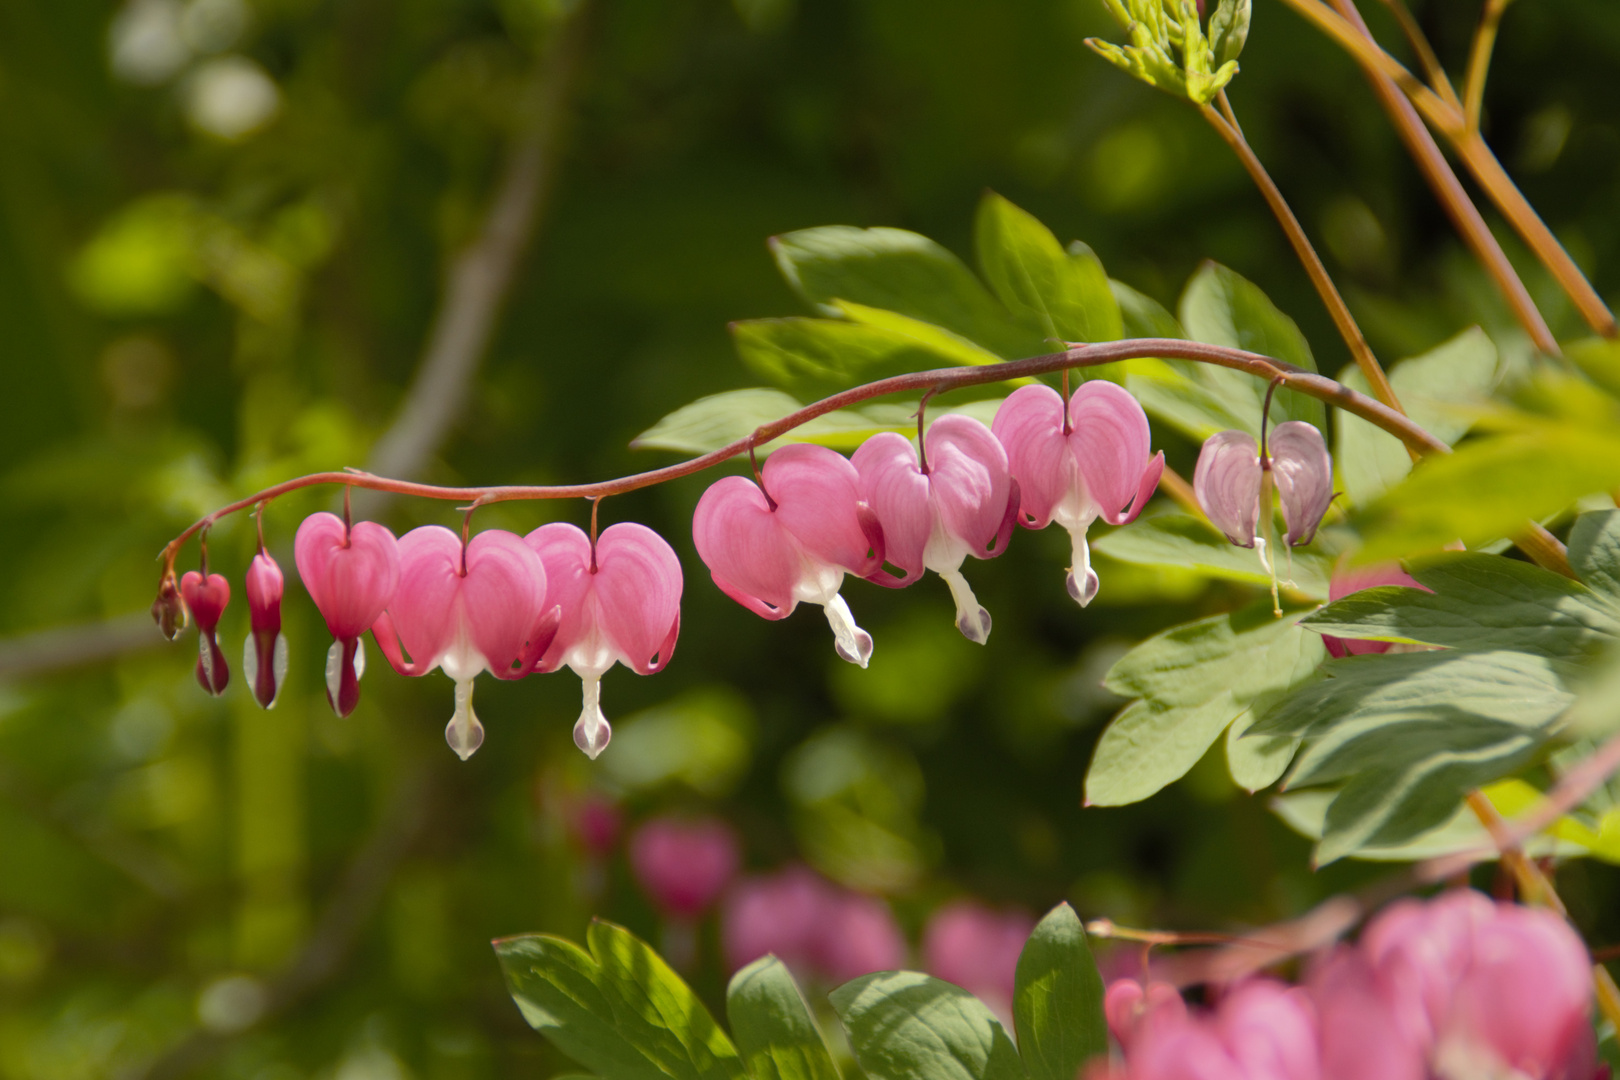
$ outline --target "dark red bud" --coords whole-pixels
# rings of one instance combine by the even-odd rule
[[[165,572],[160,583],[160,590],[151,608],[154,621],[166,638],[173,641],[187,625],[186,608],[181,596],[179,585],[172,571]]]
[[[284,587],[284,578],[276,561],[266,553],[262,552],[253,559],[246,577],[245,589],[250,612],[251,632],[243,650],[244,675],[257,702],[265,709],[273,707],[285,678],[288,664],[288,651],[285,638],[280,634],[281,621],[280,604]]]

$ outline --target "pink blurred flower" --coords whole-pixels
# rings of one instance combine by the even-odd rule
[[[548,672],[566,665],[582,678],[583,709],[574,729],[575,744],[593,760],[607,747],[612,730],[600,707],[600,678],[617,662],[643,675],[662,670],[672,657],[678,635],[682,578],[679,561],[667,542],[646,526],[620,522],[604,530],[594,546],[585,532],[568,523],[551,523],[528,534],[524,542],[541,557],[547,586],[544,608],[561,607],[560,626],[534,670]]]
[[[1320,431],[1304,421],[1286,421],[1272,429],[1267,440],[1268,462],[1262,462],[1255,439],[1245,432],[1230,430],[1216,433],[1204,442],[1194,473],[1194,491],[1207,516],[1235,545],[1254,548],[1262,515],[1271,515],[1271,505],[1262,505],[1262,476],[1270,471],[1287,527],[1285,539],[1290,547],[1309,543],[1333,499],[1331,459]]]
[[[1309,986],[1320,1017],[1322,1080],[1360,1080],[1376,1076],[1380,1080],[1424,1080],[1427,1076],[1425,1031],[1428,1027],[1419,1007],[1414,1014],[1415,994],[1408,997],[1404,1005],[1398,1005],[1361,951],[1346,947],[1337,950],[1313,972]]]
[[[329,702],[340,717],[349,715],[359,701],[359,679],[364,672],[364,652],[361,638],[391,602],[400,577],[396,538],[387,528],[369,521],[356,522],[351,528],[335,515],[321,511],[303,520],[294,539],[295,564],[309,594],[319,609],[334,639],[326,660],[326,689]]]
[[[565,821],[570,835],[577,845],[593,856],[601,857],[610,853],[617,843],[623,824],[623,814],[616,802],[601,793],[587,792],[570,802],[565,811]]]
[[[281,633],[280,607],[284,589],[284,579],[279,564],[267,553],[262,551],[253,558],[247,573],[245,589],[250,615],[250,633],[244,644],[244,675],[257,702],[265,709],[274,708],[285,679],[289,661],[287,641]]]
[[[229,681],[229,669],[217,640],[217,626],[229,601],[231,591],[227,579],[221,575],[189,571],[181,578],[180,591],[186,605],[199,626],[199,657],[195,672],[199,684],[211,694],[217,696],[223,693]]]
[[[1329,579],[1329,601],[1334,601],[1362,590],[1382,586],[1403,586],[1433,592],[1402,570],[1398,563],[1391,562],[1353,568],[1341,562]],[[1341,638],[1324,633],[1323,643],[1330,655],[1337,658],[1353,655],[1384,653],[1391,649],[1393,643],[1389,642]]]
[[[696,547],[718,587],[749,610],[769,619],[783,619],[802,601],[821,605],[834,632],[836,652],[845,660],[866,667],[872,650],[872,638],[858,627],[839,592],[846,572],[864,577],[878,570],[884,559],[882,535],[875,517],[861,499],[860,476],[847,458],[825,447],[798,443],[775,451],[762,469],[763,489],[742,476],[726,476],[709,487],[695,508],[693,534]]]
[[[1132,978],[1123,978],[1110,983],[1105,994],[1104,1011],[1110,1032],[1118,1043],[1128,1052],[1135,1037],[1150,1016],[1164,1009],[1167,1015],[1157,1022],[1163,1024],[1186,1019],[1187,1009],[1184,1001],[1175,987],[1165,982],[1150,982],[1145,988],[1141,982]]]
[[[555,608],[545,609],[546,576],[540,557],[515,534],[499,530],[482,531],[468,542],[442,526],[423,526],[409,532],[397,542],[401,579],[386,612],[377,618],[372,631],[388,662],[402,675],[421,676],[439,667],[455,684],[455,709],[446,729],[446,741],[463,761],[480,747],[485,734],[472,705],[473,680],[486,670],[501,678],[516,678],[528,673],[550,643],[559,619]]]
[[[1026,913],[1014,910],[998,912],[968,899],[944,905],[933,913],[924,932],[923,949],[924,967],[930,974],[960,986],[989,1003],[999,1013],[1009,1013],[1013,999],[1017,961],[1036,921]]]
[[[1043,384],[1017,388],[998,409],[992,430],[1007,452],[1010,472],[1020,491],[1020,525],[1040,530],[1054,520],[1071,534],[1073,557],[1067,580],[1069,594],[1084,607],[1095,597],[1099,582],[1090,565],[1086,535],[1091,523],[1099,517],[1115,526],[1134,520],[1152,495],[1164,468],[1163,452],[1150,458],[1150,429],[1142,407],[1128,391],[1110,381],[1094,380],[1082,384],[1069,399],[1066,413],[1061,395]]]
[[[792,866],[774,875],[741,879],[729,892],[722,913],[722,942],[728,965],[733,971],[766,954],[775,955],[802,977],[836,984],[875,971],[899,969],[905,962],[905,941],[886,904],[880,899],[850,892],[825,880],[802,866]]]
[[[958,629],[970,640],[984,644],[991,630],[991,616],[978,603],[959,568],[969,555],[983,560],[1004,551],[1018,508],[1017,486],[1009,477],[1006,451],[990,430],[976,419],[949,413],[936,419],[923,437],[924,463],[906,437],[890,431],[870,437],[856,452],[852,461],[861,478],[863,496],[881,524],[887,561],[905,572],[898,580],[878,572],[868,579],[894,588],[909,585],[931,569],[947,582],[956,604]]]
[[[1265,978],[1243,983],[1224,997],[1212,1015],[1179,1015],[1172,1009],[1154,1009],[1145,1019],[1127,1055],[1129,1080],[1320,1080],[1315,1011],[1305,992]]]
[[[643,824],[631,838],[629,849],[630,864],[637,881],[659,909],[668,916],[682,920],[693,920],[717,899],[735,874],[739,859],[737,838],[729,825],[716,818],[685,819],[659,816]]]

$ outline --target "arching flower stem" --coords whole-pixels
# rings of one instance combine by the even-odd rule
[[[1182,339],[1141,338],[1074,346],[1062,352],[983,366],[939,369],[891,377],[839,392],[756,429],[752,434],[709,453],[662,468],[596,483],[545,486],[511,485],[476,487],[447,487],[393,479],[355,470],[319,472],[284,481],[213,511],[184,530],[159,552],[166,571],[171,570],[180,547],[195,534],[222,518],[285,494],[313,486],[336,484],[403,495],[482,505],[510,501],[606,496],[640,489],[703,471],[767,443],[820,416],[885,395],[919,391],[932,393],[1138,358],[1155,357],[1208,363],[1268,379],[1357,416],[1393,435],[1418,455],[1450,453],[1450,447],[1402,414],[1325,376],[1253,352]],[[1531,526],[1517,541],[1539,565],[1572,577],[1563,545],[1539,526]]]

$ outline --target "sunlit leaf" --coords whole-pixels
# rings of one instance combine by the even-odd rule
[[[727,992],[727,1014],[735,1041],[751,1080],[840,1080],[821,1032],[788,968],[773,956],[764,956],[734,974]]]
[[[1049,912],[1036,927],[1023,948],[1017,964],[1013,1013],[1021,1055],[1031,1080],[1073,1080],[1087,1062],[1108,1052],[1108,1032],[1103,1010],[1104,989],[1080,919],[1066,902]]]
[[[1235,546],[1215,528],[1188,514],[1158,513],[1111,531],[1092,542],[1093,550],[1120,561],[1144,565],[1186,567],[1210,576],[1270,587],[1270,579],[1254,550]],[[1323,554],[1307,547],[1280,555],[1279,575],[1301,594],[1318,600],[1327,598],[1331,561]]]
[[[981,199],[975,224],[975,244],[980,270],[994,293],[1011,312],[1040,327],[1056,349],[1061,342],[1093,342],[1115,340],[1124,332],[1117,302],[1110,291],[1106,274],[1095,254],[1083,246],[1065,251],[1051,231],[1033,216],[991,191]]]
[[[835,989],[829,997],[842,1022],[858,1063],[871,1080],[1021,1080],[1025,1075],[1017,1050],[1001,1025],[986,1006],[963,988],[917,972],[889,972],[864,976]]]

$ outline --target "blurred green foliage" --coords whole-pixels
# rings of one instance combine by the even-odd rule
[[[604,689],[618,741],[594,770],[568,743],[578,690],[563,676],[488,687],[478,698],[490,739],[465,766],[440,743],[450,684],[373,671],[356,715],[334,720],[319,685],[324,629],[302,590],[290,584],[285,613],[294,666],[278,709],[261,713],[240,690],[209,700],[193,682],[191,644],[91,655],[48,674],[0,676],[0,1078],[26,1080],[136,1075],[154,1060],[176,1073],[258,1080],[550,1076],[572,1068],[521,1022],[486,943],[493,936],[547,929],[580,940],[588,914],[604,913],[656,941],[658,920],[617,856],[593,862],[564,827],[582,791],[611,792],[633,816],[709,807],[739,827],[753,869],[802,858],[850,884],[887,889],[912,939],[934,903],[956,893],[1143,924],[1211,928],[1275,920],[1374,872],[1352,863],[1311,874],[1308,845],[1231,782],[1217,745],[1180,782],[1138,806],[1081,810],[1081,782],[1102,720],[1120,704],[1098,684],[1128,643],[1259,595],[1253,579],[1142,571],[1104,541],[1104,600],[1082,612],[1062,592],[1063,536],[1020,533],[1009,557],[971,568],[997,632],[983,652],[958,639],[937,581],[897,594],[854,586],[850,600],[878,648],[866,674],[839,663],[811,613],[767,626],[712,589],[689,542],[701,477],[605,502],[605,517],[649,522],[675,543],[688,573],[682,643],[670,671],[645,681],[616,670]],[[145,611],[165,539],[219,503],[296,473],[364,464],[417,368],[450,258],[477,233],[563,0],[138,0],[132,3],[0,5],[0,553],[0,634],[13,637]],[[595,0],[554,190],[460,421],[427,473],[438,482],[557,482],[610,477],[668,459],[627,445],[680,404],[755,382],[770,323],[728,321],[828,315],[782,283],[765,238],[831,224],[910,229],[968,259],[982,191],[993,188],[1109,267],[1128,333],[1146,333],[1207,257],[1260,286],[1324,372],[1349,360],[1259,196],[1189,107],[1114,72],[1081,43],[1116,31],[1097,0],[732,0]],[[1276,4],[1258,7],[1232,95],[1249,137],[1328,259],[1380,356],[1428,355],[1477,322],[1508,367],[1529,348],[1460,246],[1347,59]],[[1620,10],[1606,0],[1533,0],[1508,12],[1486,100],[1488,138],[1606,296],[1620,289],[1620,121],[1612,108]],[[1612,872],[1589,863],[1566,872],[1565,895],[1597,943],[1617,936]],[[1414,6],[1447,63],[1461,67],[1477,4],[1432,0]],[[479,526],[527,529],[553,517],[584,522],[583,504],[518,504],[480,511]],[[265,521],[270,548],[290,572],[292,528],[331,492],[280,499]],[[237,582],[254,547],[250,522],[234,519],[213,530],[211,560]],[[1565,301],[1504,237],[1560,339],[1581,334]],[[1620,460],[1593,421],[1564,435],[1600,479]],[[691,981],[714,1009],[725,984],[708,923]],[[457,520],[449,504],[395,502],[391,527]],[[1614,350],[1592,344],[1571,357],[1614,386]],[[1172,465],[1188,473],[1196,444],[1157,424]],[[1582,413],[1578,392],[1549,388],[1548,424]],[[247,625],[239,589],[221,637],[240,642]],[[1047,257],[1085,289],[1083,251]],[[353,932],[332,935],[334,904],[355,904]],[[1366,6],[1383,41],[1399,41],[1383,12]],[[1473,528],[1501,528],[1489,504]],[[1167,526],[1159,543],[1197,544]]]

